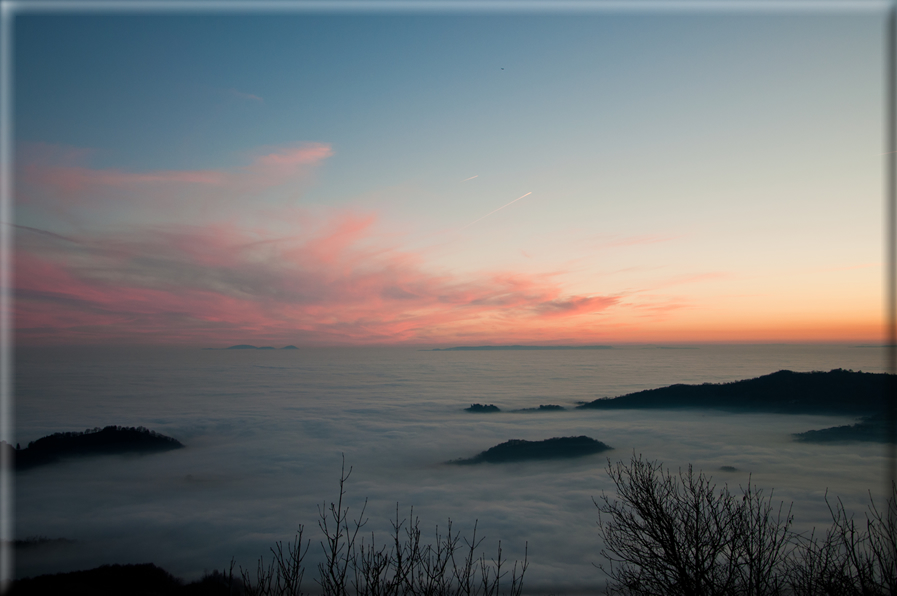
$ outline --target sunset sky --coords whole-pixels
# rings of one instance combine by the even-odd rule
[[[21,13],[15,20],[15,332],[18,345],[95,344],[252,345],[428,345],[827,341],[879,342],[883,333],[883,10],[858,11],[730,12],[497,11],[477,13],[411,11],[159,14]]]

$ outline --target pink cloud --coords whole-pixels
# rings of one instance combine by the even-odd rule
[[[256,157],[248,168],[265,173],[289,171],[298,166],[313,164],[332,156],[333,152],[329,145],[316,143],[296,147],[283,149]]]
[[[306,143],[294,146],[269,148],[266,153],[254,155],[247,165],[223,169],[195,170],[160,170],[136,172],[119,169],[94,169],[85,165],[92,152],[87,150],[38,144],[22,147],[19,152],[17,168],[17,201],[25,203],[40,203],[46,207],[70,205],[81,207],[97,203],[155,201],[161,196],[174,197],[181,201],[188,201],[209,196],[195,191],[205,189],[215,191],[212,196],[222,199],[234,193],[250,193],[305,180],[313,168],[334,154],[330,145],[321,143]]]
[[[55,190],[73,196],[100,187],[110,187],[121,188],[140,185],[178,183],[223,186],[227,178],[224,173],[215,171],[157,171],[149,173],[132,173],[119,170],[93,170],[81,167],[49,166],[34,164],[26,164],[20,168],[19,173],[24,183]],[[27,200],[27,194],[23,199]]]
[[[22,229],[16,259],[16,321],[18,337],[25,342],[146,341],[212,344],[246,341],[296,343],[444,342],[479,336],[487,328],[493,338],[521,341],[537,340],[552,334],[580,335],[592,313],[613,308],[619,300],[612,296],[569,296],[546,274],[501,273],[460,277],[442,272],[430,272],[420,256],[375,242],[373,216],[343,211],[293,237],[278,237],[261,232],[250,232],[232,225],[182,226],[135,230],[119,235],[67,238]]]

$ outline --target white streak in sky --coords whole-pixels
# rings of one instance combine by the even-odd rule
[[[494,210],[480,218],[466,225],[463,229],[472,225],[499,211],[524,198],[533,192],[528,192],[522,196]]]
[[[478,175],[475,175],[471,177],[461,181],[462,182],[464,182],[478,177]]]

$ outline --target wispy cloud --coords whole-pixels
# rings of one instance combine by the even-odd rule
[[[23,339],[85,341],[93,339],[213,342],[255,340],[293,342],[304,340],[321,343],[437,342],[475,336],[488,328],[493,337],[525,339],[545,337],[546,327],[572,335],[585,316],[614,307],[619,300],[612,296],[570,296],[547,275],[504,273],[458,275],[430,270],[418,255],[373,242],[376,219],[372,214],[337,212],[306,225],[293,236],[278,237],[265,232],[250,232],[234,225],[166,226],[71,239],[32,228],[23,228],[16,257],[17,326]]]
[[[258,149],[246,155],[241,165],[203,170],[134,171],[90,168],[91,151],[43,144],[23,147],[18,169],[15,274],[17,340],[24,342],[140,342],[213,344],[245,342],[327,344],[498,342],[592,342],[619,339],[655,341],[694,328],[692,335],[713,332],[727,316],[730,337],[758,327],[712,290],[731,273],[678,266],[663,275],[666,265],[644,260],[626,268],[607,263],[603,272],[584,262],[585,255],[601,254],[601,248],[636,247],[667,242],[678,237],[661,233],[621,236],[608,235],[573,241],[589,245],[573,258],[552,263],[528,257],[526,265],[436,265],[439,249],[407,230],[380,221],[376,212],[347,208],[315,211],[301,206],[300,200],[317,167],[335,154],[329,143],[305,143]],[[527,193],[473,221],[469,226],[533,194]],[[713,322],[700,320],[696,312],[716,312]],[[694,286],[696,290],[674,295],[673,288]]]
[[[150,204],[153,210],[170,205],[182,209],[190,203],[208,202],[218,204],[231,200],[244,200],[249,195],[280,186],[305,182],[318,165],[333,154],[332,146],[322,143],[303,143],[295,145],[265,148],[250,155],[247,164],[228,168],[197,170],[163,170],[135,171],[91,168],[88,164],[92,152],[83,149],[41,144],[26,145],[20,149],[17,170],[17,200],[19,204],[34,207],[46,212],[72,211],[95,208],[132,209],[141,204]]]

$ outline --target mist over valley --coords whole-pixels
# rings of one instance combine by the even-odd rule
[[[529,545],[528,590],[589,591],[606,579],[594,566],[600,549],[591,499],[612,488],[603,470],[608,461],[626,460],[634,452],[676,468],[690,463],[731,486],[751,482],[794,504],[796,520],[807,527],[828,523],[825,490],[861,512],[868,490],[881,490],[884,448],[876,442],[817,444],[795,441],[791,434],[856,423],[854,415],[782,414],[701,409],[575,409],[575,405],[607,395],[622,395],[677,384],[725,383],[758,377],[783,368],[799,371],[846,369],[881,372],[880,350],[835,346],[718,346],[684,350],[658,350],[629,345],[611,350],[539,352],[433,352],[396,348],[346,348],[263,351],[22,349],[17,368],[17,439],[23,444],[54,433],[106,425],[143,426],[181,441],[187,448],[135,457],[128,454],[66,460],[17,473],[17,538],[45,537],[50,541],[16,552],[19,577],[96,567],[103,564],[151,562],[182,578],[193,579],[232,560],[249,567],[277,540],[286,540],[303,523],[315,543],[318,506],[335,498],[342,455],[354,470],[346,488],[350,510],[357,513],[367,497],[368,530],[386,537],[394,512],[414,511],[426,533],[451,523],[468,534],[475,522],[487,553],[501,540],[506,557],[520,559]],[[461,466],[444,463],[470,457],[512,440],[540,442],[553,438],[585,436],[615,449],[568,459],[513,461]],[[472,403],[493,404],[502,411],[481,416],[463,410]],[[539,412],[546,403],[567,408]]]

